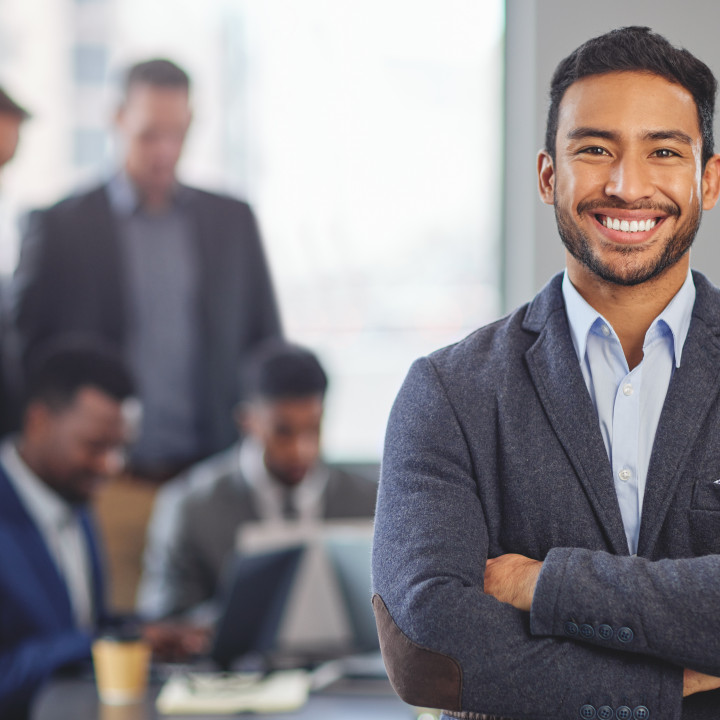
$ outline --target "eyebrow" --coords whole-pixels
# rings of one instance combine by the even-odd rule
[[[583,126],[573,129],[568,133],[567,138],[571,140],[590,138],[600,138],[612,141],[617,141],[620,136],[614,131],[603,130],[591,127]],[[679,130],[646,131],[643,136],[643,140],[673,140],[688,145],[693,145],[693,139],[687,134]]]

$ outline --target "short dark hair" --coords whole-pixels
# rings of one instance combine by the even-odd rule
[[[242,395],[245,400],[250,401],[258,399],[273,400],[300,398],[316,395],[324,396],[328,383],[327,376],[318,359],[311,351],[298,345],[278,339],[271,339],[258,346],[251,354],[245,366],[242,376]]]
[[[11,115],[16,117],[21,120],[25,120],[30,117],[30,113],[13,99],[9,95],[3,88],[0,88],[0,114]]]
[[[617,29],[587,41],[559,63],[552,78],[550,90],[550,102],[546,127],[545,148],[554,161],[556,150],[556,140],[560,103],[567,89],[575,82],[585,77],[615,72],[645,72],[660,76],[671,82],[679,84],[691,94],[695,102],[702,139],[702,167],[714,153],[713,121],[717,81],[708,66],[684,49],[675,47],[665,38],[647,27],[631,26]]]
[[[103,342],[88,338],[68,337],[51,341],[32,356],[26,372],[24,394],[24,408],[37,401],[56,411],[61,411],[73,403],[78,392],[83,388],[92,387],[108,395],[119,402],[133,395],[134,387],[130,374],[120,354]]]
[[[175,63],[167,59],[161,58],[155,58],[132,65],[125,74],[123,87],[125,100],[132,88],[139,85],[147,85],[158,88],[168,88],[189,91],[190,85],[190,79],[187,73]]]

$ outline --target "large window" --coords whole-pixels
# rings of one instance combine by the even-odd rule
[[[114,73],[127,62],[159,55],[171,56],[188,69],[194,80],[195,121],[181,169],[185,181],[247,197],[258,216],[279,295],[286,334],[318,351],[332,377],[325,428],[326,454],[339,459],[377,459],[390,405],[413,358],[460,338],[498,313],[503,8],[500,0],[217,0],[197,3],[174,0],[100,0],[91,2],[11,0],[0,5],[0,26],[14,41],[0,56],[0,80],[35,112],[17,159],[4,175],[4,244],[0,249],[0,268],[11,271],[17,251],[9,219],[33,205],[46,203],[113,168],[110,128]],[[37,17],[47,17],[48,27],[38,30]],[[98,72],[108,76],[98,85]]]

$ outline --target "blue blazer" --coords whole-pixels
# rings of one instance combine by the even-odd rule
[[[529,304],[505,318],[414,364],[397,398],[389,421],[379,490],[373,558],[374,605],[386,664],[395,688],[409,703],[444,708],[446,715],[515,718],[606,718],[719,719],[720,692],[706,692],[682,699],[683,667],[720,676],[720,292],[695,272],[696,300],[680,367],[673,374],[657,431],[648,473],[637,557],[629,556],[611,468],[569,332],[559,275]],[[485,559],[514,551],[544,562],[529,615],[483,593]]]
[[[76,627],[66,586],[38,529],[28,514],[8,478],[4,469],[0,464],[0,718],[25,718],[32,697],[43,681],[60,667],[90,658],[91,635]],[[82,521],[88,537],[93,571],[95,603],[97,619],[104,615],[99,555],[87,513],[82,511]]]

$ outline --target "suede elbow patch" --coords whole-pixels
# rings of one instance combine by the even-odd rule
[[[413,705],[460,712],[462,697],[462,671],[458,662],[451,656],[425,648],[415,643],[407,637],[394,621],[380,595],[375,594],[372,599],[382,654],[390,681],[396,693],[406,702]]]

